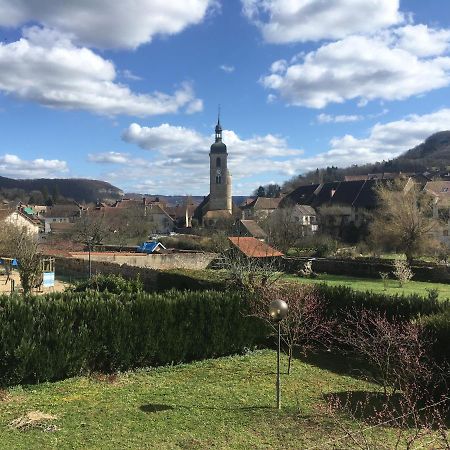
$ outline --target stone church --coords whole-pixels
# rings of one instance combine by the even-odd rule
[[[215,142],[211,145],[209,154],[210,164],[210,193],[200,204],[195,211],[194,216],[203,226],[213,226],[218,220],[231,220],[233,216],[232,187],[232,181],[231,174],[228,169],[228,164],[227,160],[228,156],[227,147],[222,139],[222,129],[219,116],[215,131]]]

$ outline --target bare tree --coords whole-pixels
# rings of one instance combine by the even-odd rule
[[[450,448],[445,420],[448,409],[448,398],[434,388],[442,385],[446,371],[430,361],[429,356],[430,343],[424,335],[419,324],[388,319],[381,313],[364,311],[349,314],[339,333],[344,344],[354,353],[370,366],[370,378],[383,386],[383,392],[358,392],[338,393],[326,396],[328,400],[327,413],[343,434],[329,443],[331,448],[345,448],[350,441],[353,448],[368,450],[373,448],[388,449],[411,449],[420,444],[425,448]],[[391,434],[391,440],[374,440],[374,427],[393,427],[396,432]],[[343,412],[358,427],[350,426],[346,418],[342,417]],[[438,443],[437,447],[427,445]]]
[[[305,355],[320,346],[324,346],[329,343],[332,329],[334,322],[326,318],[324,302],[320,299],[317,289],[313,286],[308,285],[278,282],[259,290],[257,294],[250,301],[251,314],[266,321],[276,333],[277,327],[271,320],[268,313],[270,302],[275,299],[282,299],[288,304],[288,315],[281,323],[282,338],[288,349],[288,374],[291,373],[293,355],[295,349]]]
[[[433,199],[430,194],[422,190],[416,183],[409,183],[405,186],[398,182],[386,185],[380,184],[377,188],[378,207],[373,215],[370,227],[370,241],[374,247],[392,247],[396,250],[404,253],[410,262],[414,256],[428,253],[437,246],[433,234],[438,224],[438,220],[433,218]]]
[[[41,260],[41,256],[39,252],[37,237],[32,234],[24,227],[20,227],[10,224],[6,224],[2,226],[2,232],[0,236],[0,253],[7,255],[12,258],[16,258],[18,262],[18,270],[23,290],[25,294],[30,293],[33,288],[41,284],[42,280]]]
[[[111,232],[109,226],[108,222],[104,214],[99,212],[100,213],[84,213],[80,219],[77,222],[72,233],[72,238],[74,241],[82,243],[86,245],[100,245]]]
[[[338,339],[353,353],[362,358],[369,366],[367,375],[374,381],[381,384],[385,395],[392,395],[399,390],[404,392],[408,390],[410,385],[430,378],[432,371],[427,357],[429,344],[423,336],[419,323],[403,322],[394,319],[388,320],[386,316],[377,312],[363,310],[356,312],[350,312],[341,326]]]
[[[304,226],[295,219],[294,208],[294,204],[283,208],[279,208],[272,213],[265,219],[261,223],[262,228],[267,232],[268,238],[268,242],[283,251],[286,251],[295,246],[299,240],[307,234],[306,226]]]
[[[450,443],[446,420],[448,412],[448,399],[442,398],[435,400],[430,397],[423,402],[423,388],[420,384],[416,383],[413,390],[400,394],[394,398],[380,398],[379,393],[371,392],[361,393],[349,392],[344,396],[336,394],[326,396],[328,401],[325,410],[327,417],[331,419],[336,427],[342,434],[337,434],[321,448],[352,448],[362,450],[371,450],[375,448],[382,450],[411,450],[416,448],[439,449],[450,449]],[[380,438],[380,431],[390,429],[389,435],[385,439]],[[375,429],[379,429],[379,433],[374,433]]]

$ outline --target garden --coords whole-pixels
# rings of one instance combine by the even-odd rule
[[[0,296],[0,447],[5,448],[254,448],[428,448],[448,446],[448,375],[450,324],[450,303],[431,295],[357,291],[345,286],[295,283],[278,278],[266,278],[260,273],[237,282],[223,274],[213,280],[216,290],[201,289],[195,279],[196,290],[185,289],[147,292],[142,282],[110,275],[79,283],[65,292],[36,296]],[[282,410],[276,409],[275,394],[276,360],[274,327],[267,314],[269,300],[284,297],[290,309],[281,326],[283,355],[281,360]]]

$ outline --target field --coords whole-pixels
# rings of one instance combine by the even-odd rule
[[[286,275],[283,279],[290,280],[302,283],[325,283],[331,285],[343,285],[348,286],[356,290],[365,291],[372,291],[389,295],[402,294],[418,294],[424,296],[428,296],[428,289],[437,289],[440,300],[450,298],[450,284],[411,281],[400,287],[397,280],[389,279],[385,288],[382,280],[365,278],[361,278],[337,275],[319,274],[315,279],[304,278],[294,275]]]
[[[348,375],[349,369],[346,362],[331,356],[315,357],[308,362],[295,360],[292,375],[282,375],[282,392],[283,410],[274,409],[275,351],[265,350],[252,352],[247,355],[209,360],[190,364],[129,372],[115,376],[95,375],[64,380],[59,382],[13,388],[2,392],[0,415],[0,449],[119,449],[206,449],[213,448],[310,449],[353,448],[351,443],[324,410],[326,395],[378,391],[376,386]],[[25,430],[12,429],[11,421],[31,411],[54,415],[55,419]],[[395,429],[377,427],[370,431],[369,438],[388,442],[395,437]],[[368,427],[364,422],[356,423],[345,419],[348,427],[356,431],[359,426]],[[331,442],[339,438],[339,447],[333,447]]]

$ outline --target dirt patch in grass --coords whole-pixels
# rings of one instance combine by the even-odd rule
[[[101,383],[112,384],[117,384],[119,381],[119,375],[116,373],[107,374],[103,373],[95,372],[90,375],[90,378],[94,381]]]
[[[33,429],[41,429],[44,431],[56,431],[59,429],[56,424],[51,423],[58,418],[53,415],[44,413],[40,411],[29,411],[24,415],[17,418],[10,422],[9,427],[21,431],[25,431]]]
[[[3,389],[0,389],[0,402],[4,402],[9,401],[11,397],[7,391]]]

